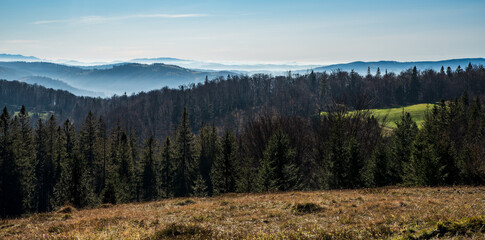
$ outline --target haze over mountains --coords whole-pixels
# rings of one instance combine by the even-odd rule
[[[402,62],[392,61],[362,62],[362,61],[324,66],[316,65],[288,64],[229,64],[173,58],[140,58],[131,60],[127,62],[118,61],[107,63],[100,62],[96,63],[88,63],[71,60],[46,60],[31,56],[0,54],[0,79],[17,80],[32,84],[38,84],[49,88],[65,90],[80,96],[108,97],[114,94],[122,95],[163,88],[163,87],[176,88],[182,85],[196,84],[205,80],[206,76],[210,79],[240,74],[249,75],[257,73],[264,73],[276,75],[286,75],[288,71],[303,74],[311,71],[320,72],[329,72],[338,70],[347,71],[353,70],[362,75],[366,75],[369,67],[373,75],[379,67],[382,74],[386,71],[398,73],[416,66],[419,70],[430,69],[439,71],[442,66],[455,69],[459,66],[464,67],[470,63],[474,65],[485,65],[485,58],[470,58],[435,61]]]

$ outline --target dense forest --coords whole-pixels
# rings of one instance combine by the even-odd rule
[[[264,112],[273,112],[286,116],[298,116],[304,118],[309,118],[326,109],[330,102],[337,101],[355,109],[370,107],[378,108],[419,103],[434,103],[443,99],[448,100],[459,96],[466,90],[472,97],[485,95],[485,70],[483,66],[473,66],[469,64],[464,70],[460,67],[454,70],[444,67],[439,71],[410,69],[399,74],[377,70],[376,74],[362,76],[353,71],[349,72],[337,71],[329,73],[311,73],[303,75],[289,73],[285,76],[275,76],[261,74],[250,76],[229,76],[206,81],[197,85],[181,86],[177,89],[164,88],[159,90],[130,95],[114,96],[108,99],[84,97],[77,97],[65,91],[59,91],[17,82],[0,81],[0,103],[8,106],[11,111],[19,111],[21,105],[26,105],[28,112],[54,112],[59,122],[70,118],[78,131],[86,115],[90,110],[97,116],[103,116],[109,130],[119,122],[123,127],[135,129],[138,135],[145,138],[152,135],[159,139],[169,135],[175,128],[184,108],[188,111],[192,129],[197,133],[204,122],[233,129],[238,134],[246,123]]]
[[[13,116],[5,106],[0,118],[0,215],[5,218],[26,213],[51,211],[67,203],[78,207],[89,207],[104,203],[120,203],[186,196],[210,196],[231,192],[256,192],[370,187],[401,184],[407,185],[430,186],[485,183],[485,112],[479,97],[485,93],[485,71],[483,67],[470,66],[465,69],[419,72],[415,68],[397,75],[390,73],[362,76],[352,72],[316,73],[300,76],[273,77],[265,75],[219,79],[196,86],[182,87],[178,90],[166,89],[130,96],[114,97],[110,99],[78,98],[68,93],[14,82],[1,82],[1,101],[8,103],[23,102],[32,109],[55,111],[47,120],[31,118],[24,106]],[[381,124],[367,109],[371,106],[380,107],[421,102],[435,102],[444,99],[427,113],[424,125],[419,129],[406,112],[393,131],[383,129]]]

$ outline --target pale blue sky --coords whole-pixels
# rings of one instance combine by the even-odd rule
[[[282,63],[291,62],[323,64],[354,61],[391,60],[409,61],[420,60],[435,60],[470,57],[485,57],[485,0],[471,1],[427,1],[423,0],[415,1],[321,1],[304,0],[296,1],[265,1],[261,0],[231,1],[127,1],[121,0],[99,1],[76,1],[0,0],[0,53],[31,55],[48,59],[71,59],[85,61],[127,60],[142,57],[168,57],[225,62],[268,63]]]

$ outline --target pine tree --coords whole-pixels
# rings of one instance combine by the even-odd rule
[[[143,157],[143,163],[142,182],[141,187],[143,200],[147,201],[155,199],[159,196],[159,185],[157,180],[158,178],[156,168],[157,170],[157,162],[155,158],[156,154],[155,153],[155,147],[156,143],[152,135],[146,142]]]
[[[255,192],[258,188],[258,180],[259,174],[258,170],[255,166],[253,158],[247,158],[242,157],[236,158],[237,164],[236,162],[237,167],[236,188],[237,192]]]
[[[189,120],[186,108],[185,107],[178,126],[176,134],[175,149],[175,157],[176,165],[174,181],[175,196],[179,197],[183,196],[187,196],[191,194],[195,171],[195,161],[194,157],[196,157],[194,150],[193,135],[191,131],[190,126]]]
[[[297,188],[299,183],[298,172],[298,168],[294,162],[295,151],[290,146],[289,138],[282,130],[278,129],[273,134],[269,141],[265,151],[264,152],[263,168],[267,168],[263,171],[268,171],[273,169],[273,179],[270,181],[266,180],[264,184],[267,191],[273,181],[274,181],[275,189],[284,191]]]
[[[403,111],[401,117],[400,121],[396,122],[396,129],[394,130],[393,143],[393,156],[396,160],[396,175],[400,177],[395,181],[401,182],[404,174],[404,170],[410,162],[411,157],[412,145],[418,133],[418,128],[416,124],[409,113]]]
[[[363,179],[364,171],[364,161],[361,150],[359,144],[355,138],[351,137],[347,143],[347,147],[349,154],[349,173],[347,183],[347,187],[353,188],[362,187],[364,184],[364,177]]]
[[[49,151],[47,130],[45,128],[44,124],[40,118],[37,125],[35,142],[36,146],[36,165],[35,170],[37,183],[36,181],[36,211],[40,212],[44,212],[49,210],[49,178],[51,174],[53,174],[52,164],[49,163],[49,159],[47,155]]]
[[[119,162],[118,169],[118,187],[117,185],[118,193],[118,201],[124,203],[132,201],[136,199],[136,195],[135,168],[132,156],[132,152],[130,142],[126,133],[122,131],[120,139],[120,143],[118,151],[117,156]]]
[[[28,212],[34,211],[34,201],[35,185],[36,181],[35,176],[35,156],[34,145],[33,132],[30,121],[29,116],[26,110],[25,106],[22,106],[18,116],[19,133],[18,137],[17,154],[18,164],[21,170],[21,182],[23,193],[23,202],[24,210]]]
[[[258,174],[258,184],[261,190],[265,192],[274,191],[278,189],[277,183],[275,175],[275,167],[273,167],[274,163],[273,159],[271,158],[263,157],[265,158],[261,159],[260,166]]]
[[[193,196],[198,197],[204,197],[208,196],[208,190],[205,181],[202,176],[201,174],[197,174],[197,178],[195,179],[194,184],[192,188]]]
[[[72,202],[72,195],[70,191],[72,186],[71,177],[72,179],[71,171],[72,161],[69,157],[67,150],[67,139],[64,129],[59,127],[58,130],[58,158],[56,162],[56,183],[54,187],[53,194],[53,204],[55,208],[68,204]]]
[[[77,207],[84,207],[92,205],[96,202],[94,198],[94,189],[92,189],[92,185],[90,183],[90,173],[88,170],[87,161],[83,157],[80,152],[79,145],[74,126],[74,125],[67,119],[63,127],[63,131],[66,139],[65,143],[66,155],[68,160],[66,160],[67,164],[70,164],[67,175],[70,177],[69,190],[70,197],[68,201]]]
[[[214,187],[214,193],[216,194],[232,192],[236,191],[236,174],[235,170],[236,154],[236,145],[234,136],[230,130],[226,129],[224,136],[222,140],[221,154],[217,156],[212,168],[211,177]]]
[[[88,173],[88,180],[90,185],[95,189],[100,189],[95,186],[95,174],[99,172],[100,163],[100,159],[96,153],[97,145],[98,129],[96,117],[94,115],[91,111],[89,111],[82,126],[80,133],[80,139],[79,143],[80,147],[80,151],[84,158],[86,162],[86,170]]]
[[[23,211],[23,195],[20,168],[16,159],[14,148],[14,141],[19,127],[13,126],[10,115],[6,107],[5,106],[2,113],[0,116],[0,217],[13,216],[19,216]]]
[[[98,134],[96,140],[96,158],[97,160],[95,166],[96,171],[95,172],[95,192],[99,195],[106,185],[107,172],[109,157],[109,148],[108,137],[106,129],[106,124],[103,119],[100,117],[97,124],[98,128],[97,132]]]
[[[199,129],[198,143],[200,151],[199,162],[199,169],[206,186],[207,186],[209,195],[213,195],[213,185],[211,175],[211,169],[215,160],[219,157],[220,151],[219,140],[216,131],[215,126],[210,127],[204,124],[200,130]]]
[[[389,185],[394,183],[392,179],[393,175],[392,170],[392,165],[391,161],[393,157],[389,148],[386,143],[380,143],[376,148],[368,164],[367,169],[367,186],[374,187],[384,186]]]
[[[160,168],[161,176],[160,175],[161,181],[161,189],[163,197],[169,197],[174,195],[174,167],[173,148],[171,142],[170,137],[167,136],[163,144],[162,149],[162,155]]]
[[[434,149],[432,148],[431,144],[427,143],[427,139],[424,131],[420,131],[413,145],[411,160],[407,174],[407,183],[423,186],[435,186],[441,183],[442,169],[439,164],[439,160]]]
[[[408,101],[411,103],[417,103],[418,101],[420,90],[420,84],[418,76],[418,74],[416,66],[414,66],[412,72],[409,89],[408,96]]]

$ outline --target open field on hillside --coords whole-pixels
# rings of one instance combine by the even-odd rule
[[[387,116],[386,121],[386,126],[390,128],[396,128],[395,122],[400,121],[403,111],[410,113],[414,121],[416,121],[417,125],[420,126],[423,124],[425,116],[426,111],[433,108],[433,104],[417,104],[415,105],[411,105],[403,107],[396,108],[376,109],[371,109],[373,115],[381,119]]]
[[[170,199],[147,203],[127,204],[113,206],[108,205],[98,208],[78,211],[70,208],[65,208],[53,213],[37,214],[19,219],[4,220],[0,222],[0,239],[50,239],[54,238],[69,239],[390,239],[412,239],[417,236],[422,239],[439,238],[464,238],[485,239],[485,187],[449,187],[445,188],[387,188],[352,190],[341,190],[306,192],[294,192],[259,194],[232,194],[211,198],[186,198]]]

